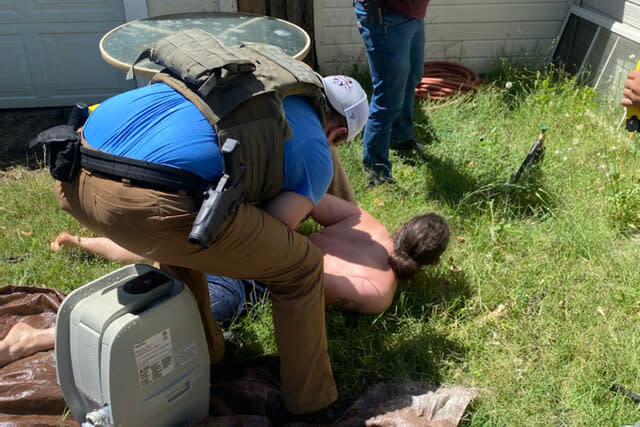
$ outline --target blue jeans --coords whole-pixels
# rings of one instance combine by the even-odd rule
[[[206,274],[211,305],[211,311],[213,315],[218,322],[225,322],[235,320],[243,311],[247,298],[254,303],[265,291],[265,287],[251,280],[240,280],[218,275]]]
[[[365,45],[373,87],[373,94],[371,99],[369,117],[364,130],[364,139],[363,162],[365,169],[375,172],[379,176],[391,178],[391,163],[389,159],[389,148],[391,144],[413,140],[413,108],[415,89],[424,74],[424,47],[425,41],[424,20],[393,13],[384,13],[383,24],[370,22],[361,3],[356,1],[355,9],[359,30]]]

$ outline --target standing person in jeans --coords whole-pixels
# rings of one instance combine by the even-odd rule
[[[403,150],[417,148],[418,144],[413,140],[413,108],[415,88],[424,73],[424,46],[425,42],[424,19],[429,0],[355,0],[355,10],[359,30],[365,45],[373,87],[369,116],[364,131],[364,141],[363,164],[369,175],[370,185],[393,182],[392,167],[389,157],[389,148]]]

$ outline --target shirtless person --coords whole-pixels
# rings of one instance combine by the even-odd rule
[[[325,195],[311,212],[312,218],[324,227],[307,238],[323,252],[325,297],[327,304],[364,313],[380,313],[390,306],[397,287],[397,279],[409,279],[425,265],[435,264],[448,245],[450,232],[448,225],[441,216],[432,213],[416,216],[404,224],[392,237],[383,225],[365,210],[334,196]],[[36,330],[21,322],[14,326],[0,343],[0,367],[14,360],[54,347],[55,328]],[[130,252],[104,237],[81,238],[62,232],[51,244],[51,249],[56,252],[62,247],[79,247],[115,261],[126,262],[145,262],[144,258]]]
[[[327,193],[311,212],[312,219],[324,227],[307,238],[323,253],[326,303],[362,313],[381,313],[391,304],[397,287],[397,279],[409,279],[424,265],[435,264],[448,245],[450,229],[442,216],[431,213],[414,217],[400,228],[392,238],[383,224],[363,209]],[[51,244],[51,249],[56,252],[63,246],[80,248],[112,260],[122,262],[148,262],[143,258],[122,248],[107,238],[101,237],[88,238],[75,236],[62,232]]]
[[[414,217],[403,225],[392,237],[384,226],[365,210],[331,195],[325,195],[311,212],[312,218],[325,228],[308,236],[312,243],[323,252],[325,297],[327,304],[335,304],[347,309],[365,313],[379,313],[388,308],[392,301],[397,287],[397,279],[409,279],[418,272],[423,265],[435,264],[448,245],[450,231],[447,223],[441,216],[431,213]]]

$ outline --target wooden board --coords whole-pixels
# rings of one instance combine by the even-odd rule
[[[238,0],[238,11],[241,12],[252,13],[264,15],[266,14],[266,5],[265,0]]]

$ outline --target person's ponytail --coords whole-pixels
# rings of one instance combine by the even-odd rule
[[[450,235],[450,229],[445,219],[434,213],[428,213],[414,217],[403,225],[394,235],[394,251],[389,257],[389,262],[398,279],[407,280],[414,276],[423,266],[437,263],[440,256],[448,246]]]
[[[400,280],[406,280],[411,278],[417,273],[421,266],[412,258],[405,253],[404,252],[398,253],[394,251],[389,257],[389,262],[396,276]]]

